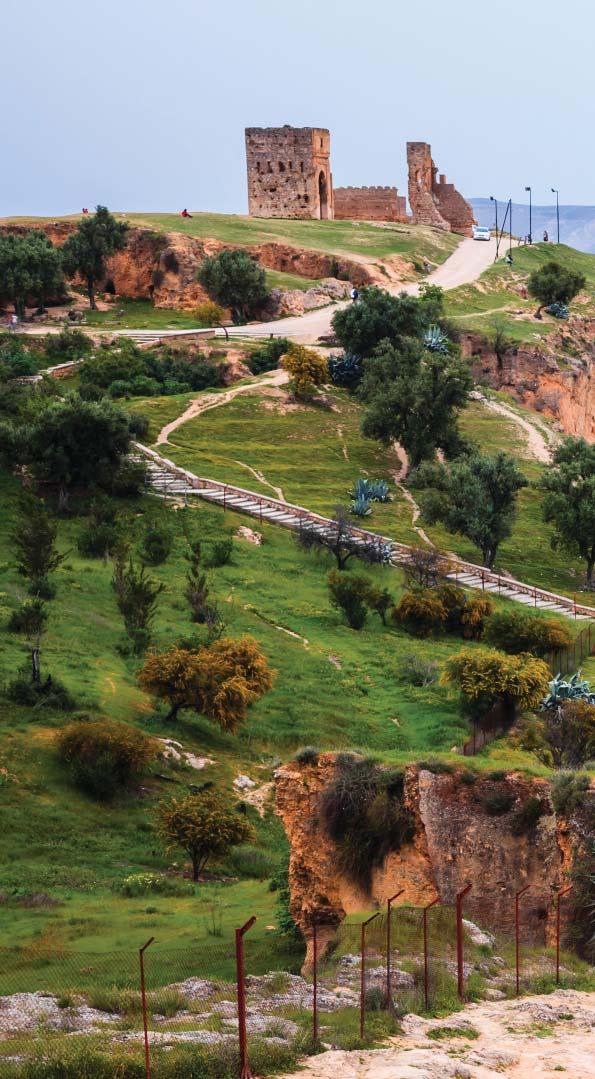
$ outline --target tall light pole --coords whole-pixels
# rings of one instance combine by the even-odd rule
[[[557,244],[560,245],[560,228],[559,205],[559,191],[551,187],[551,191],[556,194],[556,200],[557,222]]]
[[[531,186],[526,186],[524,191],[529,192],[529,234],[528,238],[530,246],[532,243],[532,190]]]
[[[494,202],[495,208],[495,218],[496,240],[496,247],[495,262],[498,258],[499,254],[499,242],[498,219],[498,205],[497,200],[494,196],[490,196],[490,201]]]

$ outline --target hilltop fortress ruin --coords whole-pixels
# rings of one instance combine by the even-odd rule
[[[409,173],[408,190],[412,219],[407,216],[406,200],[393,186],[333,187],[330,157],[330,131],[325,128],[296,128],[287,125],[274,128],[246,128],[246,147],[249,214],[254,217],[327,220],[338,219],[396,222],[414,222],[470,236],[474,218],[472,207],[438,170],[433,161],[429,143],[407,142],[407,158]]]

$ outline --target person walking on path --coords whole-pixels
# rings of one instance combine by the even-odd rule
[[[358,289],[354,286],[351,290],[350,295],[351,299],[353,302],[357,301],[359,297],[359,293]]]

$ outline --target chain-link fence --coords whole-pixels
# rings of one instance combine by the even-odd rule
[[[322,1045],[349,1049],[378,1040],[397,1029],[398,1019],[407,1012],[443,1014],[465,1000],[506,998],[518,992],[544,991],[557,985],[585,984],[586,966],[560,946],[561,926],[555,910],[546,912],[543,933],[535,932],[541,914],[524,888],[511,898],[507,928],[478,926],[464,917],[465,892],[454,907],[435,901],[420,909],[392,902],[360,922],[347,922],[336,928],[314,925],[303,975],[271,969],[270,941],[250,934],[254,918],[231,935],[195,946],[168,949],[152,938],[134,949],[113,953],[64,952],[45,947],[0,950],[0,1079],[228,1079],[291,1069],[301,1055]]]

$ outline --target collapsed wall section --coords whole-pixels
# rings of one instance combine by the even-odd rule
[[[409,201],[415,224],[426,225],[471,236],[474,219],[473,210],[470,204],[466,201],[453,184],[447,182],[444,174],[438,175],[438,169],[432,158],[430,144],[423,142],[407,142],[407,149]]]

